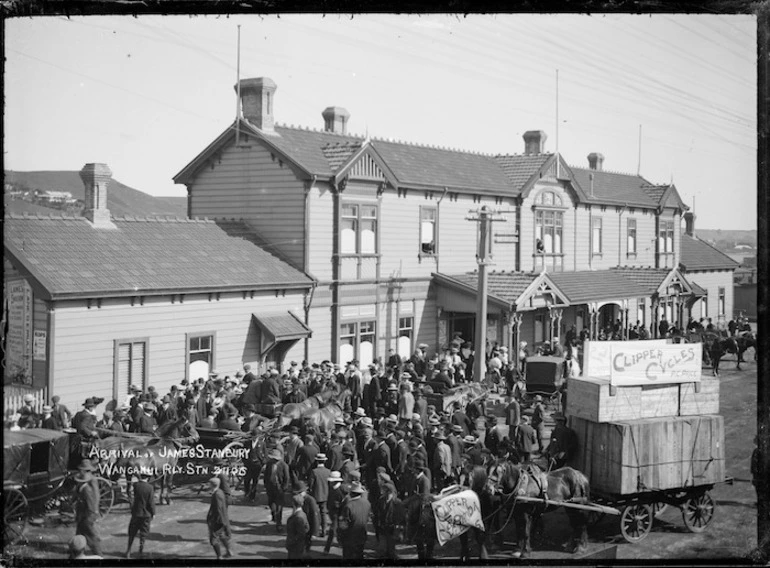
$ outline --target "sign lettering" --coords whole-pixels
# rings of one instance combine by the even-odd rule
[[[666,344],[665,346],[649,348],[645,342],[619,342],[620,344],[611,348],[611,357],[612,365],[610,379],[611,384],[621,386],[661,384],[701,381],[702,343],[684,344]]]
[[[484,527],[478,495],[473,490],[467,490],[439,499],[431,504],[434,514],[437,536],[440,547],[452,539],[466,532],[469,528],[474,527],[484,531]]]

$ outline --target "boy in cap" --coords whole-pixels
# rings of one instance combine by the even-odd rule
[[[306,541],[310,531],[309,523],[306,514],[303,510],[304,495],[295,493],[292,497],[292,504],[293,508],[292,513],[288,519],[286,525],[286,546],[288,553],[287,559],[302,559],[306,557]]]
[[[76,529],[76,534],[84,536],[90,548],[94,554],[101,556],[101,541],[97,523],[101,516],[99,509],[100,494],[98,482],[93,475],[94,467],[90,460],[84,459],[78,467],[78,473],[73,477],[77,484],[77,499],[75,511]]]
[[[231,531],[227,508],[226,497],[220,486],[221,481],[218,477],[214,477],[209,480],[209,489],[212,491],[209,510],[206,518],[209,534],[209,540],[216,554],[217,560],[222,559],[222,548],[224,545],[225,551],[224,557],[228,558],[232,556],[229,546],[231,537]]]
[[[138,533],[139,539],[139,555],[143,554],[145,540],[150,531],[150,524],[155,514],[154,493],[154,488],[148,481],[150,476],[148,471],[142,471],[140,474],[140,480],[134,484],[133,493],[134,496],[131,505],[131,518],[128,529],[128,543],[125,558],[131,558],[131,549],[134,540]]]

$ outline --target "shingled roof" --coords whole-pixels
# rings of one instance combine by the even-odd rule
[[[574,180],[580,187],[587,197],[588,201],[594,201],[614,203],[625,205],[653,208],[657,207],[658,202],[649,195],[645,189],[653,185],[640,176],[601,170],[595,170],[570,166]],[[594,174],[593,185],[593,197],[591,197],[591,185],[590,174]]]
[[[648,288],[614,270],[598,270],[593,271],[559,272],[548,273],[549,278],[560,291],[566,295],[571,304],[575,304],[590,301],[611,298],[623,298],[644,297],[650,294]]]
[[[526,183],[534,174],[540,170],[543,166],[554,154],[545,153],[543,154],[517,155],[498,155],[493,158],[501,167],[515,189],[521,190]]]
[[[618,266],[610,269],[622,275],[626,278],[645,288],[649,296],[656,292],[666,277],[670,274],[671,270],[666,268],[642,267],[622,267]]]
[[[487,273],[487,285],[489,294],[502,300],[509,304],[513,304],[516,300],[526,289],[539,274],[510,271],[494,271]],[[448,277],[469,287],[476,291],[478,283],[478,272],[474,271],[455,275],[448,275]]]
[[[234,230],[235,221],[227,222],[228,232],[213,221],[152,218],[112,218],[116,229],[95,229],[85,218],[28,216],[5,216],[5,240],[6,254],[35,280],[54,299],[83,297],[88,298],[128,295],[143,295],[236,290],[306,288],[312,287],[312,278],[267,252]]]
[[[718,270],[734,270],[741,264],[722,252],[696,237],[683,233],[681,238],[680,259],[680,263],[687,272],[697,271]]]

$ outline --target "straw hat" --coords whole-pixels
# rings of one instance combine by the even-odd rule
[[[342,481],[342,477],[340,472],[338,471],[332,471],[330,475],[329,474],[328,482],[334,483],[335,482],[340,482]]]

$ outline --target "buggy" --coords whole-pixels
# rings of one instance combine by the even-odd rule
[[[31,518],[58,516],[64,521],[74,519],[74,509],[76,494],[75,470],[70,463],[71,435],[61,431],[42,429],[27,429],[18,431],[5,430],[3,434],[4,454],[3,506],[4,516],[4,546],[24,541],[24,529]],[[100,492],[99,506],[101,515],[106,516],[112,507],[115,497],[113,483],[101,477],[96,477]]]
[[[549,402],[556,403],[559,401],[560,393],[560,388],[564,382],[565,370],[565,359],[561,357],[549,356],[532,356],[527,358],[526,365],[525,381],[526,387],[526,398],[530,399],[536,395],[540,395]]]

